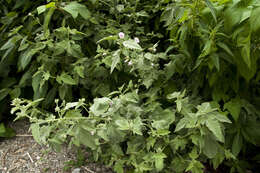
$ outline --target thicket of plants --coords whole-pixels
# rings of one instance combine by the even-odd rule
[[[16,119],[28,118],[31,123],[32,134],[37,142],[49,145],[58,151],[63,144],[73,147],[84,146],[91,154],[91,159],[112,166],[116,173],[131,172],[141,173],[146,172],[189,172],[198,173],[215,170],[245,173],[246,169],[254,171],[259,169],[260,155],[259,151],[260,141],[260,73],[259,69],[260,43],[259,35],[260,23],[260,2],[256,0],[109,0],[72,1],[68,0],[34,0],[2,0],[0,4],[0,120],[9,119],[11,113],[16,115]],[[12,136],[14,132],[2,123],[0,127],[0,136],[5,137]]]

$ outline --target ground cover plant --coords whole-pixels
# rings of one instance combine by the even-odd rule
[[[30,119],[32,134],[37,142],[50,145],[58,151],[63,144],[73,147],[84,146],[91,154],[93,160],[102,162],[113,167],[116,173],[129,172],[191,172],[198,173],[216,170],[220,171],[241,172],[248,170],[256,171],[259,167],[260,154],[256,152],[260,145],[259,82],[260,78],[259,65],[259,34],[260,23],[257,18],[260,13],[259,1],[253,0],[242,1],[238,0],[164,0],[158,1],[128,0],[110,0],[70,1],[63,0],[51,1],[40,0],[32,2],[28,0],[18,1],[6,0],[1,2],[0,49],[1,60],[0,65],[0,103],[1,107],[0,114],[1,119],[8,118],[11,104],[12,108],[11,113],[16,115],[16,119],[26,118]],[[11,130],[0,124],[0,136],[11,136]]]

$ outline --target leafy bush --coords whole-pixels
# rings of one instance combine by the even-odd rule
[[[26,117],[30,119],[32,132],[36,142],[48,144],[58,150],[63,143],[78,147],[84,145],[92,154],[94,160],[103,162],[114,167],[115,172],[186,172],[201,172],[210,168],[219,169],[225,164],[233,172],[243,172],[247,169],[257,170],[259,154],[254,152],[260,146],[259,93],[259,59],[258,33],[260,26],[257,20],[260,5],[258,1],[204,0],[189,1],[185,0],[171,1],[167,0],[155,1],[92,0],[87,2],[77,1],[55,1],[46,3],[40,0],[33,3],[27,0],[17,2],[10,0],[2,2],[0,37],[1,72],[0,105],[8,109],[8,100],[13,99],[12,113],[16,113],[18,119]]]

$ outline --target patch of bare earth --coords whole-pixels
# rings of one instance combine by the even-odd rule
[[[11,123],[10,126],[16,131],[17,135],[10,139],[0,139],[0,173],[113,173],[109,168],[99,165],[95,164],[91,164],[77,168],[72,168],[69,170],[64,171],[64,166],[66,166],[66,162],[73,160],[76,160],[76,152],[72,150],[65,148],[59,153],[55,152],[44,146],[37,144],[29,131],[29,123],[23,120]]]

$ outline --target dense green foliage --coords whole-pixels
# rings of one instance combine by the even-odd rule
[[[25,0],[18,1],[6,0],[0,2],[0,54],[1,58],[0,65],[0,118],[6,118],[10,109],[10,100],[12,100],[12,113],[16,113],[18,119],[26,117],[30,119],[33,136],[37,142],[50,145],[58,151],[63,143],[73,146],[85,146],[95,161],[101,161],[113,167],[117,173],[130,172],[189,172],[199,173],[213,169],[243,173],[247,170],[256,170],[260,160],[260,154],[255,152],[260,147],[260,114],[259,110],[260,88],[259,56],[260,56],[259,38],[260,23],[258,19],[260,12],[260,3],[256,0],[135,0],[99,0],[79,1],[59,0],[46,2],[42,0],[33,1]],[[2,125],[0,127],[0,136],[10,136],[11,132]]]

